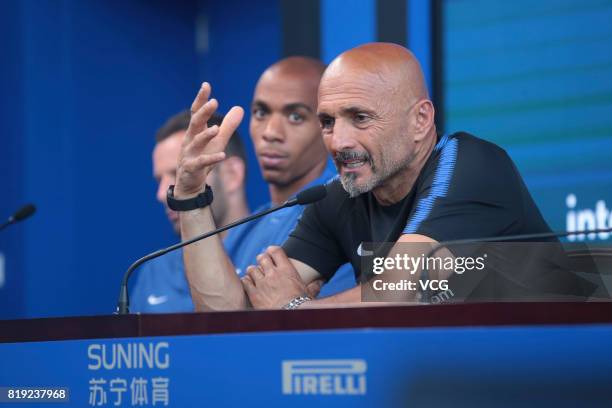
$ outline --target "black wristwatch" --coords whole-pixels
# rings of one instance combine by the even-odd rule
[[[175,211],[189,211],[200,208],[203,208],[211,204],[213,200],[213,194],[212,190],[210,186],[206,185],[205,191],[192,198],[181,200],[174,198],[174,185],[170,185],[167,191],[167,203],[169,208]]]

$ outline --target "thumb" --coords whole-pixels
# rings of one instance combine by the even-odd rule
[[[243,118],[244,114],[244,110],[238,106],[233,106],[230,110],[225,116],[219,129],[218,133],[217,138],[222,140],[226,145],[229,139],[239,126]]]

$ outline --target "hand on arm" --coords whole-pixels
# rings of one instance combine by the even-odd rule
[[[267,308],[281,308],[297,296],[308,294],[307,284],[321,278],[318,272],[309,266],[297,260],[288,258],[281,247],[270,247],[267,252],[257,257],[258,265],[249,267],[243,282],[245,289],[254,308],[262,309]],[[300,308],[330,307],[341,306],[370,306],[385,305],[396,302],[415,301],[418,290],[395,298],[391,296],[384,302],[361,302],[362,296],[362,288],[360,284],[355,287],[335,295],[319,299],[314,299],[301,305]],[[414,234],[405,234],[400,237],[387,256],[392,257],[399,253],[404,254],[406,248],[399,248],[404,243],[414,243],[414,253],[409,253],[408,256],[419,257],[423,251],[426,252],[438,243],[430,237]],[[421,276],[421,270],[417,270],[414,274],[409,276],[411,280],[418,281]],[[430,278],[435,279],[442,279],[435,270]],[[396,273],[392,272],[387,274],[386,279],[393,279]],[[447,251],[442,256],[452,255]],[[400,277],[405,278],[405,273]]]
[[[245,290],[253,307],[257,309],[275,309],[282,307],[298,296],[311,295],[316,295],[320,287],[317,281],[320,277],[316,271],[303,263],[294,264],[295,260],[290,260],[282,248],[277,246],[271,246],[263,253],[257,256],[257,265],[248,266],[245,276],[242,280]]]
[[[315,298],[322,284],[321,275],[314,269],[306,264],[295,259],[289,259],[281,247],[272,246],[257,257],[258,265],[247,267],[247,274],[242,280],[244,287],[254,309],[279,309],[286,305],[294,298],[306,295],[313,299]],[[336,295],[321,299],[317,299],[305,303],[299,308],[316,307],[328,307],[341,304],[346,305],[353,305],[359,302],[361,298],[360,286]]]
[[[219,105],[215,99],[209,99],[211,88],[208,83],[204,83],[198,93],[191,107],[191,120],[184,139],[179,159],[174,195],[175,199],[186,199],[196,196],[204,190],[206,178],[214,166],[225,158],[224,151],[229,139],[241,122],[244,113],[241,107],[234,107],[226,114],[221,126],[208,127],[207,122]],[[231,261],[225,252],[220,237],[217,235],[184,247],[185,270],[196,310],[239,309],[246,307],[247,299]],[[181,236],[184,241],[216,228],[211,213],[210,206],[204,208],[180,213]]]

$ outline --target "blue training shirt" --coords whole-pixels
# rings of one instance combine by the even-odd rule
[[[131,312],[152,313],[172,313],[193,311],[194,307],[185,275],[182,254],[182,250],[177,250],[147,263],[137,273],[137,279],[132,289],[130,298]],[[239,276],[243,276],[248,266],[256,263],[256,256],[265,251],[268,246],[283,244],[296,225],[304,209],[301,205],[283,209],[230,230],[224,241],[225,250],[233,263]],[[329,296],[346,290],[355,286],[354,270],[349,264],[344,264],[322,288],[319,296]],[[305,188],[325,183],[336,176],[336,170],[330,161],[321,176],[309,184]],[[256,212],[269,208],[273,205],[269,203],[259,208]]]

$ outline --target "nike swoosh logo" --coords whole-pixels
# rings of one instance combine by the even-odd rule
[[[362,243],[360,243],[357,249],[357,254],[360,256],[370,256],[374,254],[374,252],[372,251],[363,250],[362,247]]]
[[[149,295],[147,299],[147,300],[149,304],[154,306],[157,305],[164,303],[168,300],[168,296],[164,295],[165,296],[159,296]]]

